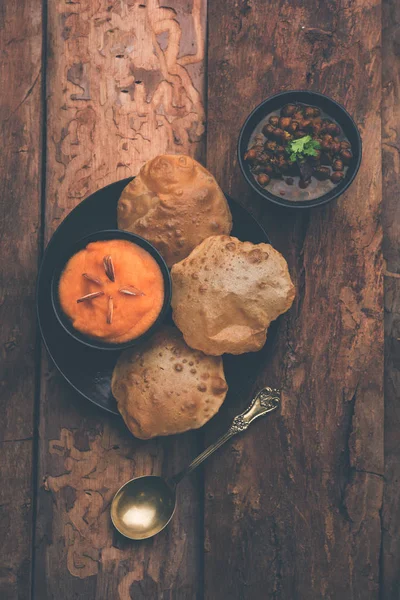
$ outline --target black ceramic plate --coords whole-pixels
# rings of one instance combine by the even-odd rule
[[[60,324],[53,311],[51,303],[51,284],[52,276],[60,258],[68,248],[80,239],[98,230],[116,228],[117,202],[123,189],[132,178],[128,178],[112,184],[94,193],[78,205],[64,220],[54,234],[45,252],[39,274],[37,288],[37,310],[40,329],[45,346],[57,368],[70,385],[85,398],[107,411],[118,414],[115,400],[112,395],[110,386],[113,369],[119,352],[104,352],[83,346],[69,335]],[[233,227],[232,234],[242,240],[256,243],[269,242],[267,234],[252,216],[239,204],[228,198],[233,218]],[[225,365],[226,376],[229,384],[230,375],[239,369],[245,371],[247,376],[251,378],[252,367],[257,363],[252,354],[226,358]],[[168,314],[166,321],[172,319]]]

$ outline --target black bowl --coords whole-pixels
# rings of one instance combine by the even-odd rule
[[[316,92],[300,90],[293,90],[274,95],[264,101],[255,108],[246,120],[241,130],[238,141],[238,158],[241,170],[247,182],[257,194],[270,201],[281,206],[296,208],[309,208],[325,204],[335,199],[346,191],[353,181],[359,169],[362,155],[362,145],[360,133],[353,119],[343,106],[334,100],[323,94]],[[248,148],[249,141],[256,127],[268,114],[283,107],[288,103],[299,103],[312,105],[319,108],[339,124],[352,147],[353,158],[348,167],[345,178],[331,190],[315,199],[298,201],[290,201],[274,194],[259,185],[251,173],[250,166],[244,159],[244,155]]]
[[[96,232],[84,237],[71,247],[60,259],[52,277],[51,286],[51,295],[52,307],[59,322],[66,332],[77,341],[93,349],[100,350],[109,350],[120,351],[133,346],[146,339],[153,334],[163,321],[170,307],[171,295],[171,282],[169,270],[164,260],[156,248],[146,240],[139,236],[128,231],[113,229],[109,229]],[[160,313],[153,325],[142,335],[131,340],[118,344],[113,344],[100,341],[86,336],[73,328],[72,323],[64,313],[60,304],[58,290],[60,277],[65,266],[69,259],[80,250],[84,248],[91,242],[102,240],[112,240],[114,239],[120,239],[129,241],[136,244],[146,250],[157,262],[162,272],[164,283],[164,302]]]

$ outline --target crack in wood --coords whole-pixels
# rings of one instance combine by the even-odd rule
[[[19,109],[26,101],[31,95],[38,81],[41,74],[41,69],[40,69],[35,77],[33,82],[30,86],[22,99],[17,105],[6,119],[4,119],[5,122],[9,121],[11,118]]]

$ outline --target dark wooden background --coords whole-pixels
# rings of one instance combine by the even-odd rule
[[[0,268],[0,599],[13,600],[267,599],[395,600],[400,598],[400,410],[398,406],[400,379],[400,138],[400,4],[395,0],[209,0],[95,0],[0,0],[0,208],[1,255]],[[245,372],[238,374],[238,389],[228,397],[223,411],[202,431],[149,442],[134,441],[120,421],[87,404],[64,383],[42,349],[35,321],[35,281],[42,251],[61,220],[87,195],[111,182],[136,173],[144,161],[161,152],[187,152],[206,164],[226,191],[248,206],[266,227],[275,246],[285,254],[298,290],[295,306],[280,322],[273,347],[266,351],[256,380],[248,382]],[[323,91],[345,105],[359,124],[364,148],[361,170],[351,189],[334,204],[307,212],[275,209],[252,195],[241,177],[236,158],[236,141],[242,121],[261,100],[277,91],[296,88]],[[121,538],[111,527],[108,504],[120,484],[134,474],[175,472],[228,425],[229,416],[247,403],[254,388],[268,383],[283,388],[282,413],[256,425],[210,460],[202,472],[181,484],[179,509],[170,527],[155,539],[135,544]]]

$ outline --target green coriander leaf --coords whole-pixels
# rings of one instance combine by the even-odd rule
[[[315,148],[311,147],[305,147],[303,154],[307,156],[315,156],[317,155],[317,151]]]
[[[308,135],[293,141],[289,142],[287,146],[287,150],[290,154],[289,157],[289,161],[292,162],[304,160],[308,156],[316,156],[318,151],[316,150],[320,148],[320,144],[317,140],[313,140],[310,135]]]
[[[320,145],[319,141],[315,140],[311,140],[311,141],[306,144],[305,143],[304,149],[305,151],[311,149],[319,149]]]
[[[304,145],[303,154],[306,156],[315,156],[317,155],[317,151],[320,147],[320,143],[316,140],[311,140]]]
[[[289,150],[296,153],[300,153],[303,151],[304,147],[308,142],[312,141],[311,135],[307,135],[295,140],[293,140],[288,144],[289,148]]]

